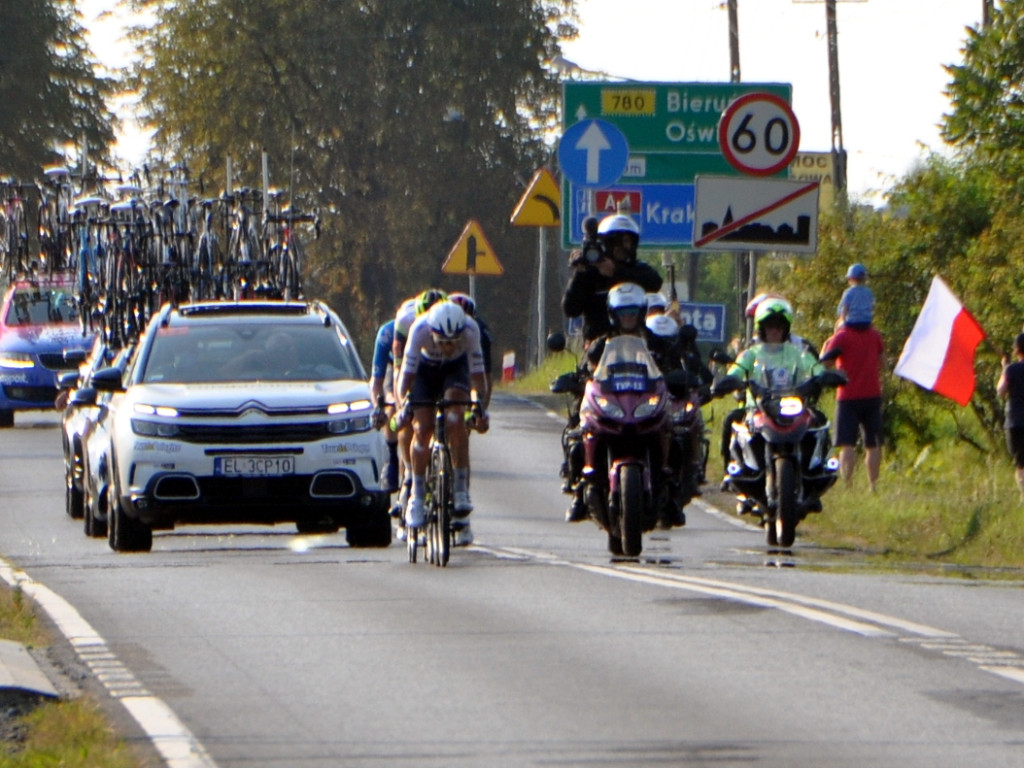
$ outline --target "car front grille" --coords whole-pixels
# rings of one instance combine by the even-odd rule
[[[240,426],[181,424],[178,429],[177,439],[194,444],[230,444],[291,443],[311,442],[325,438],[329,434],[326,422],[274,424]]]
[[[75,368],[66,362],[62,353],[44,353],[37,355],[42,366],[50,370],[67,370]]]
[[[11,401],[53,405],[57,395],[57,390],[53,387],[45,387],[18,385],[5,385],[3,387],[4,397]]]

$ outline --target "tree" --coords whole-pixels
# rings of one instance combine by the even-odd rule
[[[555,128],[559,84],[546,65],[556,54],[558,37],[574,33],[568,19],[571,3],[548,0],[259,0],[130,0],[136,8],[154,11],[155,25],[134,31],[141,56],[134,82],[157,130],[156,144],[166,155],[179,158],[210,183],[217,183],[229,155],[245,184],[259,186],[260,150],[269,151],[274,185],[294,189],[300,206],[318,206],[325,217],[324,236],[315,248],[310,277],[364,341],[404,298],[436,282],[465,290],[464,280],[442,280],[440,265],[469,218],[478,218],[507,269],[502,279],[481,283],[478,302],[493,328],[523,331],[533,263],[515,255],[533,252],[533,237],[508,225],[509,216],[525,182],[549,155],[543,133]]]
[[[86,139],[94,156],[103,157],[114,139],[115,119],[103,100],[113,92],[113,80],[98,73],[96,61],[86,45],[73,0],[0,0],[0,16],[3,20],[3,43],[0,52],[0,173],[28,180],[38,175],[42,166],[62,160],[62,147]]]
[[[1024,20],[1024,0],[1005,0],[993,11],[989,25],[980,29],[968,27],[963,64],[946,67],[953,78],[947,90],[953,108],[945,117],[942,134],[947,141],[967,151],[976,152],[989,160],[1001,161],[1007,174],[1015,174],[1020,167],[1020,149],[1024,144],[1024,38],[1021,31]]]

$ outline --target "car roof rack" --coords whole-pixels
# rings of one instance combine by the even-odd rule
[[[278,302],[241,301],[237,302],[211,302],[178,306],[177,311],[180,316],[189,317],[209,316],[221,314],[226,315],[253,314],[272,314],[298,316],[309,314],[310,306],[303,302]]]

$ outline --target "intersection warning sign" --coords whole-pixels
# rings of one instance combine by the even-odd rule
[[[496,275],[503,275],[503,269],[493,249],[487,240],[478,222],[470,219],[454,247],[452,248],[442,266],[443,274]]]
[[[513,212],[511,219],[512,224],[518,226],[558,226],[560,222],[561,195],[557,183],[549,170],[542,168],[535,173],[526,191]]]

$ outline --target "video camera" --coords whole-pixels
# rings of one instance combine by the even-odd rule
[[[571,266],[576,266],[580,264],[595,264],[606,256],[603,245],[598,237],[598,220],[594,217],[587,217],[583,222],[584,236],[580,253],[571,261]]]

